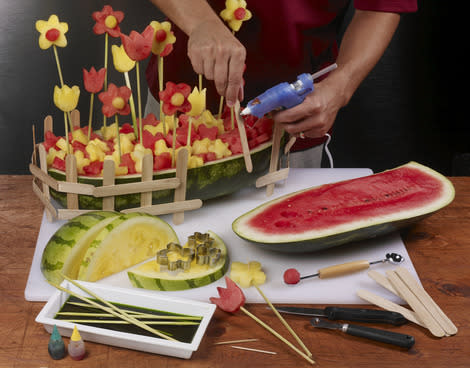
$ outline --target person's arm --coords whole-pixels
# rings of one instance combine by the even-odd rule
[[[293,135],[298,135],[302,132],[309,137],[322,137],[329,131],[333,124],[339,109],[346,105],[360,84],[376,64],[389,44],[399,23],[400,15],[395,13],[356,10],[354,15],[344,35],[340,48],[337,60],[338,68],[329,74],[323,81],[316,83],[314,92],[307,96],[303,103],[290,109],[276,113],[273,119],[279,123],[283,123],[286,131]]]
[[[232,34],[228,28],[205,0],[150,0],[156,6],[184,32],[188,35],[188,54],[195,72],[203,75],[210,80],[214,80],[217,91],[220,95],[225,96],[227,104],[231,107],[238,99],[243,100],[243,89],[242,80],[246,54],[245,48]]]

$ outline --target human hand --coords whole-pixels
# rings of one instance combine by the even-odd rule
[[[282,124],[286,132],[293,136],[304,136],[314,138],[323,137],[331,128],[334,122],[339,109],[345,105],[345,100],[341,91],[340,85],[335,83],[329,78],[315,84],[315,89],[312,93],[308,95],[302,103],[289,109],[273,113],[273,118],[275,123]]]
[[[217,91],[221,96],[225,96],[227,105],[232,106],[236,103],[237,99],[243,101],[243,73],[246,55],[246,51],[244,47],[220,21],[205,21],[196,26],[189,35],[188,46],[188,55],[191,61],[194,71],[199,74],[203,74],[208,80],[214,80]]]

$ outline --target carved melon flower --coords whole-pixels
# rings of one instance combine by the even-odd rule
[[[128,115],[130,112],[130,107],[128,101],[131,95],[131,91],[127,86],[118,87],[112,83],[108,85],[108,90],[105,92],[101,92],[98,96],[100,100],[103,104],[102,111],[105,116],[110,117],[116,114],[124,115]]]
[[[61,88],[55,85],[53,99],[56,106],[61,110],[65,112],[70,112],[75,109],[78,103],[80,92],[79,86],[74,86],[70,87],[65,85]]]
[[[68,24],[64,22],[60,22],[56,14],[52,14],[47,21],[42,20],[38,20],[35,25],[38,32],[40,32],[39,43],[40,48],[44,50],[49,48],[53,45],[60,47],[65,47],[67,44],[67,40],[65,34],[68,30]]]
[[[178,111],[186,113],[191,110],[191,103],[188,101],[188,97],[191,91],[190,86],[184,83],[176,84],[170,81],[166,83],[166,87],[163,91],[159,92],[160,99],[163,104],[163,112],[167,115],[173,115]]]
[[[91,67],[90,72],[83,68],[83,74],[84,86],[86,90],[90,93],[98,93],[103,87],[106,72],[106,68],[102,68],[97,72],[94,67]]]
[[[241,26],[243,21],[249,20],[252,16],[251,12],[246,8],[247,4],[245,0],[226,0],[225,4],[226,8],[221,11],[220,15],[224,21],[226,21],[231,29],[234,31],[238,31]]]
[[[128,72],[134,68],[135,66],[135,61],[130,58],[127,54],[123,46],[112,45],[112,47],[113,63],[116,70],[122,73]]]
[[[121,11],[114,11],[110,5],[105,5],[101,11],[97,11],[92,13],[92,17],[96,23],[93,28],[93,32],[97,35],[106,33],[113,37],[120,37],[120,29],[119,25],[124,18],[124,13]]]
[[[169,55],[173,49],[173,45],[176,40],[176,38],[171,30],[171,23],[167,21],[161,23],[157,21],[152,21],[150,24],[154,30],[154,35],[152,47],[152,53],[159,56],[163,57]]]
[[[146,59],[150,54],[152,46],[154,31],[153,27],[149,25],[145,29],[141,34],[135,31],[131,31],[129,36],[122,34],[120,35],[123,46],[127,54],[132,60],[136,61],[140,61]]]
[[[197,87],[194,87],[193,91],[191,93],[188,97],[188,101],[190,102],[191,106],[191,110],[186,113],[188,116],[192,116],[192,117],[201,115],[202,113],[206,108],[206,89],[199,91]]]

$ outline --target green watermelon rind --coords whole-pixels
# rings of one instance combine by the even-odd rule
[[[166,291],[178,291],[196,288],[208,285],[216,281],[224,276],[228,269],[230,264],[230,260],[227,248],[221,239],[217,235],[210,231],[209,232],[216,240],[216,244],[220,244],[222,246],[218,246],[222,249],[222,256],[218,263],[210,270],[206,271],[204,275],[200,276],[190,276],[184,279],[175,279],[170,277],[167,279],[150,277],[147,275],[134,269],[128,270],[128,277],[131,283],[135,287],[151,290]]]
[[[105,226],[115,218],[119,216],[119,213],[110,211],[97,211],[95,212],[88,212],[78,216],[67,222],[58,229],[52,236],[46,245],[42,254],[40,268],[42,273],[47,280],[56,284],[60,284],[63,280],[62,273],[75,279],[77,275],[71,273],[71,269],[74,265],[76,260],[80,259],[88,247],[89,242],[93,240],[96,235]]]
[[[451,182],[443,175],[425,166],[415,162],[409,163],[390,170],[397,170],[403,167],[412,167],[440,181],[443,187],[443,195],[431,203],[420,208],[412,209],[381,217],[358,221],[355,223],[345,224],[327,229],[300,233],[293,235],[278,235],[254,233],[246,223],[251,218],[270,205],[283,201],[292,196],[315,188],[310,188],[285,195],[260,205],[235,219],[232,224],[233,231],[241,238],[266,249],[289,253],[296,253],[317,251],[356,241],[374,238],[399,230],[425,218],[451,203],[455,196],[455,190]]]
[[[255,183],[257,179],[268,171],[271,153],[272,142],[267,142],[251,150],[251,158],[253,166],[252,172],[247,172],[243,156],[239,154],[218,160],[209,162],[200,167],[188,169],[186,188],[186,200],[197,199],[206,200],[230,194]],[[115,196],[115,210],[119,211],[140,206],[140,193]],[[78,195],[80,209],[98,210],[102,208],[102,199],[88,195]],[[174,198],[174,190],[162,190],[152,192],[152,204],[158,204],[172,202]],[[133,175],[117,176],[114,184],[123,184],[141,181],[141,175],[135,174]],[[102,177],[78,176],[78,182],[95,186],[102,186]],[[66,194],[50,188],[51,197],[64,207],[68,204]],[[175,177],[175,168],[154,173],[153,180]],[[51,168],[48,172],[50,176],[59,181],[65,181],[65,173],[59,170]]]

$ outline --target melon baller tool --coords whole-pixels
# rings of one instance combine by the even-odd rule
[[[397,253],[387,253],[383,259],[371,262],[364,260],[354,261],[336,265],[330,266],[320,269],[317,273],[309,275],[294,277],[290,277],[285,274],[292,272],[296,274],[298,271],[291,269],[287,270],[284,274],[284,280],[286,283],[295,284],[301,280],[314,277],[318,277],[322,279],[340,276],[353,273],[361,270],[368,269],[372,265],[389,262],[393,264],[399,264],[404,261],[404,257]]]
[[[259,118],[274,110],[291,108],[303,102],[306,96],[314,91],[314,80],[327,73],[337,68],[337,64],[334,63],[313,74],[308,73],[304,73],[298,76],[296,81],[292,83],[283,82],[267,90],[257,97],[248,102],[247,106],[241,111],[241,115],[253,115]]]

